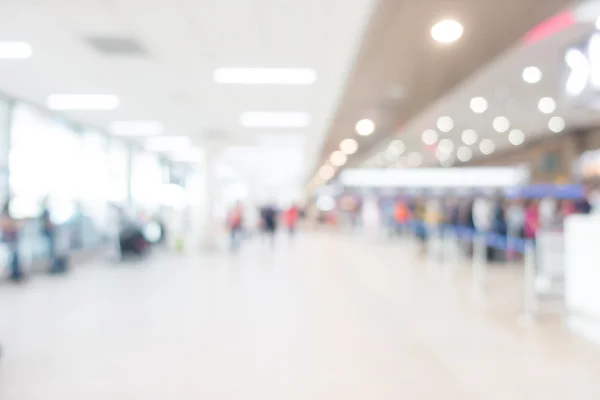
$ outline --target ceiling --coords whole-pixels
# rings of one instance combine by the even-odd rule
[[[571,96],[565,90],[570,68],[565,64],[565,52],[571,48],[585,49],[590,36],[597,31],[592,18],[584,21],[578,21],[564,29],[533,43],[518,43],[493,62],[482,68],[443,97],[425,109],[395,133],[372,149],[366,158],[365,166],[410,166],[407,157],[412,151],[423,155],[422,165],[460,165],[456,150],[462,146],[470,147],[475,161],[483,160],[487,155],[480,150],[481,140],[493,141],[495,153],[511,151],[517,147],[508,140],[511,128],[521,130],[524,134],[524,141],[517,146],[558,134],[588,127],[600,125],[600,114],[596,104],[592,104],[580,96]],[[437,143],[429,146],[423,142],[423,133],[427,130],[437,130],[439,140],[448,138],[453,144],[454,151],[440,163],[436,155]],[[526,83],[522,76],[524,69],[531,66],[538,67],[542,73],[542,79],[536,84]],[[399,140],[404,144],[404,153],[395,157],[385,157],[390,141]],[[471,109],[470,102],[475,97],[484,97],[489,105],[485,112],[478,114]],[[538,102],[545,97],[551,97],[556,103],[556,110],[547,114],[540,111]],[[453,129],[445,134],[436,127],[439,117],[450,116],[454,123]],[[506,117],[510,123],[510,129],[502,133],[495,131],[493,122],[495,117]],[[551,118],[559,117],[565,121],[565,128],[561,133],[552,132],[549,125]],[[464,130],[474,130],[477,134],[477,141],[466,146],[462,139]]]
[[[68,113],[76,120],[99,127],[105,127],[114,120],[158,120],[164,123],[170,135],[189,135],[199,146],[207,137],[226,146],[246,146],[246,151],[261,154],[261,162],[243,162],[241,158],[234,158],[234,167],[246,172],[253,167],[255,176],[281,167],[283,154],[287,151],[291,153],[289,173],[279,174],[281,181],[302,181],[309,165],[314,164],[340,97],[362,35],[374,5],[374,0],[3,0],[0,16],[0,40],[26,41],[33,47],[32,59],[0,62],[0,90],[40,105],[50,93],[91,93],[114,94],[120,97],[120,107],[114,111]],[[213,80],[213,71],[220,67],[298,67],[315,69],[318,74],[316,84],[309,86],[278,86],[218,85]],[[288,129],[250,129],[239,126],[239,115],[245,111],[301,111],[311,114],[312,122],[308,128]],[[117,37],[129,40],[128,47],[138,46],[132,54],[118,55],[98,51],[97,46],[107,45],[99,39]]]
[[[413,125],[413,119],[482,67],[490,63],[519,40],[532,28],[572,2],[565,0],[530,0],[508,1],[454,0],[431,0],[411,1],[383,0],[375,11],[333,122],[329,129],[328,136],[321,155],[321,161],[315,168],[326,163],[330,154],[339,148],[340,141],[351,136],[359,140],[360,150],[350,158],[348,165],[357,165],[381,145],[388,143],[392,136],[404,132],[403,128]],[[464,34],[460,40],[450,45],[438,44],[431,39],[430,28],[442,18],[453,18],[464,24]],[[365,138],[357,137],[353,127],[360,118],[370,118],[378,125],[375,133]]]

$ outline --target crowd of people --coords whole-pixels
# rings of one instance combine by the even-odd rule
[[[445,228],[458,227],[477,233],[490,233],[513,239],[534,239],[538,231],[545,230],[557,231],[562,229],[565,220],[569,215],[577,213],[589,213],[591,209],[590,204],[584,199],[561,199],[549,197],[541,198],[506,198],[502,196],[488,196],[465,197],[453,196],[409,197],[401,197],[394,199],[378,199],[374,197],[365,199],[342,200],[337,211],[353,227],[361,227],[368,231],[371,227],[378,231],[385,230],[391,235],[410,230],[424,242],[432,232],[439,232]]]
[[[278,228],[282,224],[292,238],[297,228],[297,224],[302,215],[302,211],[297,205],[292,205],[283,211],[280,211],[276,206],[269,204],[262,206],[258,211],[259,217],[258,226],[249,226],[245,217],[244,205],[238,201],[229,211],[226,222],[230,235],[230,248],[234,251],[239,249],[244,238],[248,236],[251,231],[256,230],[260,231],[266,238],[272,247],[275,246],[275,240]]]

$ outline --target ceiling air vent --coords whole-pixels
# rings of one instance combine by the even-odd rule
[[[111,56],[143,56],[148,54],[145,49],[135,38],[128,37],[98,36],[86,37],[86,40],[91,46],[93,48],[100,53]]]

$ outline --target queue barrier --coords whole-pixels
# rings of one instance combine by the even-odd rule
[[[459,266],[462,260],[469,261],[466,252],[461,252],[461,242],[472,245],[471,259],[472,271],[472,290],[479,295],[484,294],[487,282],[487,271],[489,267],[488,256],[488,248],[507,253],[522,254],[524,266],[523,272],[524,316],[531,320],[543,313],[561,313],[564,309],[564,237],[562,232],[544,231],[538,233],[535,240],[509,237],[491,232],[481,232],[468,227],[444,224],[436,226],[419,221],[412,221],[407,224],[411,231],[426,237],[428,264],[440,264],[449,274]]]

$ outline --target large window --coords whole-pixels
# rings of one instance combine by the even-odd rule
[[[109,145],[108,162],[108,200],[112,203],[122,206],[126,205],[128,200],[129,172],[128,162],[129,156],[129,150],[124,144],[115,140],[111,140]]]

